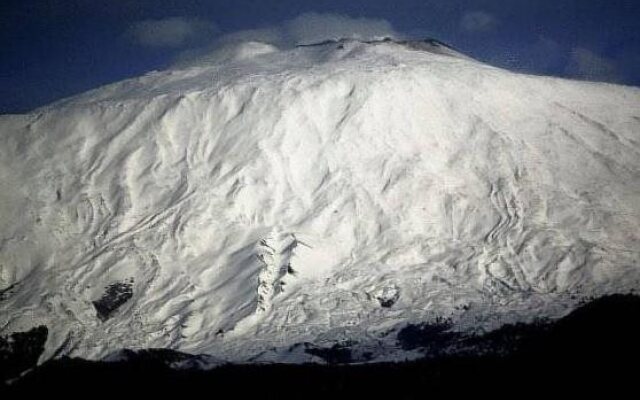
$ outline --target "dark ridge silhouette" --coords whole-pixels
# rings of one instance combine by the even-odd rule
[[[24,371],[34,366],[37,362],[39,357],[44,350],[45,343],[48,336],[48,329],[44,326],[38,326],[26,332],[17,332],[5,337],[0,337],[0,382],[3,382],[18,375]]]
[[[366,40],[355,39],[351,38],[329,39],[320,42],[299,44],[295,47],[316,47],[330,45],[338,45],[350,42],[358,42],[367,44],[390,43],[394,43],[402,45],[413,46],[417,48],[426,45],[436,47],[443,47],[458,51],[451,46],[434,38],[414,39],[405,40],[403,39],[395,39],[388,37],[380,39]]]
[[[352,343],[349,342],[345,343],[337,343],[328,348],[316,346],[309,343],[305,343],[305,352],[321,358],[328,364],[347,364],[353,361],[352,352],[350,347]]]
[[[176,357],[171,351],[130,353],[124,362],[95,362],[67,358],[46,363],[5,389],[12,394],[27,394],[44,390],[48,393],[92,393],[96,391],[129,394],[139,390],[147,394],[207,394],[214,398],[231,396],[238,398],[257,396],[262,399],[305,398],[384,398],[399,399],[428,398],[437,394],[481,394],[512,398],[521,394],[533,395],[622,394],[636,386],[638,361],[640,356],[640,297],[629,295],[614,295],[591,301],[564,318],[551,322],[509,325],[483,336],[464,338],[465,344],[480,350],[475,353],[466,352],[409,362],[348,365],[226,365],[210,370],[169,368],[170,363],[185,356]],[[446,322],[439,326],[416,326],[398,336],[409,336],[411,348],[446,333]],[[325,357],[343,359],[349,349],[341,347],[338,355],[319,350]]]

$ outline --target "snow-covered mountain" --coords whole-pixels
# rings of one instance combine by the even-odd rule
[[[122,349],[167,348],[229,361],[318,361],[317,353],[307,348],[351,347],[356,359],[383,360],[416,355],[397,344],[397,332],[409,324],[447,321],[449,329],[462,332],[494,329],[505,323],[563,316],[587,297],[640,289],[640,89],[517,74],[476,62],[435,41],[412,42],[340,40],[282,51],[261,42],[223,48],[200,62],[113,84],[26,114],[0,116],[0,335],[47,325],[48,336],[42,360],[63,354],[98,360]]]

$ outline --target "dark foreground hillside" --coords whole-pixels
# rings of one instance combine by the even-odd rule
[[[210,398],[244,398],[249,395],[264,398],[384,398],[395,399],[422,398],[461,393],[490,395],[496,397],[519,397],[526,395],[583,394],[624,394],[636,389],[640,383],[640,297],[629,295],[615,295],[592,301],[561,320],[552,323],[508,326],[482,337],[466,338],[467,342],[484,349],[512,347],[508,352],[487,352],[483,355],[443,356],[436,359],[393,364],[349,365],[229,365],[209,371],[187,370],[172,370],[166,363],[183,357],[178,353],[160,350],[138,353],[125,362],[92,362],[76,359],[63,359],[49,362],[2,389],[9,396],[29,394],[61,394],[66,396],[110,394],[118,398],[143,391],[146,395],[200,395]],[[413,343],[420,344],[420,334],[433,335],[431,330],[413,329],[410,334]]]

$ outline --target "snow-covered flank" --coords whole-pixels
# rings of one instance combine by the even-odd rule
[[[481,64],[436,44],[340,41],[282,51],[255,43],[194,66],[158,72],[107,86],[26,114],[0,117],[0,332],[5,334],[45,324],[50,329],[43,360],[57,354],[99,359],[122,348],[169,348],[232,361],[263,360],[301,361],[315,358],[296,344],[308,342],[327,347],[347,341],[380,349],[370,359],[404,358],[393,334],[407,324],[446,319],[456,330],[491,329],[505,322],[563,315],[585,296],[640,289],[640,89],[522,75]]]

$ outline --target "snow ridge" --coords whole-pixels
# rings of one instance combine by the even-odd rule
[[[258,43],[227,50],[208,60],[109,85],[26,114],[0,117],[0,335],[46,325],[49,333],[42,360],[62,355],[99,359],[123,349],[168,348],[225,361],[322,361],[304,350],[303,342],[329,348],[348,345],[372,362],[419,356],[398,346],[396,333],[408,324],[447,320],[455,331],[491,330],[505,323],[565,315],[585,297],[640,290],[640,113],[640,89],[516,74],[476,62],[439,43],[345,40],[284,50]]]

